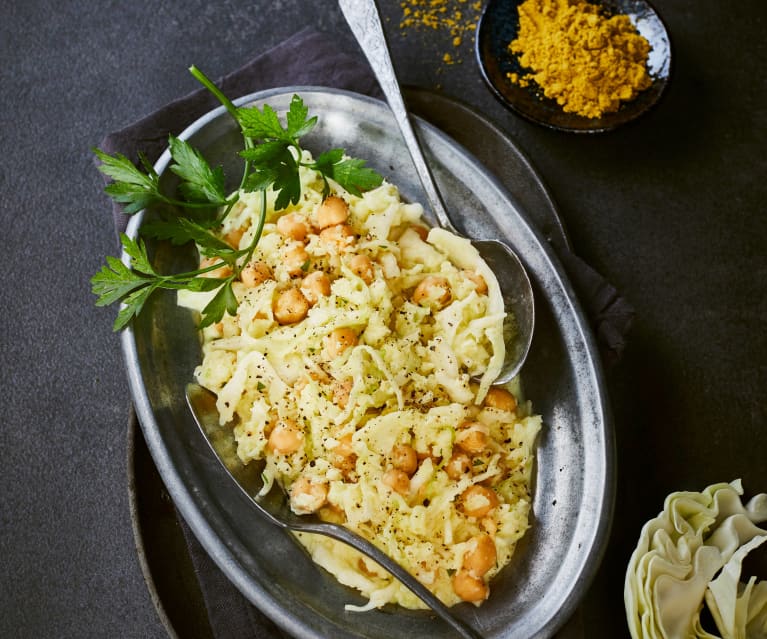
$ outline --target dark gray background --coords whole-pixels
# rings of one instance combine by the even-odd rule
[[[4,413],[0,434],[0,637],[165,637],[142,576],[132,536],[128,497],[126,435],[129,401],[117,337],[110,332],[115,309],[95,309],[88,280],[116,247],[110,208],[89,151],[107,132],[127,125],[197,86],[185,69],[195,62],[213,77],[224,74],[306,26],[316,26],[352,53],[357,49],[334,3],[291,0],[207,3],[196,0],[107,2],[0,2],[0,209],[3,249],[0,253],[0,355]],[[549,131],[519,119],[496,102],[480,79],[468,39],[457,51],[444,31],[399,29],[400,2],[381,2],[401,80],[464,100],[504,129],[530,157],[554,196],[577,252],[618,287],[638,311],[623,361],[608,374],[618,449],[618,498],[612,536],[603,565],[582,609],[586,637],[624,637],[622,590],[624,569],[643,522],[657,513],[667,493],[742,477],[748,493],[767,491],[765,415],[767,380],[766,218],[767,84],[765,77],[767,10],[761,0],[732,2],[659,0],[655,3],[670,29],[675,57],[672,85],[663,103],[638,123],[608,135],[578,136]],[[462,60],[445,66],[440,59],[446,50]]]

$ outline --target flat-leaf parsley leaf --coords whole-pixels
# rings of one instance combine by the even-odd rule
[[[104,190],[129,216],[149,207],[157,207],[158,216],[140,226],[140,235],[181,245],[194,242],[200,254],[207,258],[198,269],[174,274],[161,274],[154,270],[143,239],[135,240],[123,233],[120,239],[128,265],[115,257],[107,257],[105,266],[91,278],[91,285],[99,307],[122,301],[113,329],[121,330],[142,310],[148,298],[158,289],[216,292],[202,312],[200,328],[222,320],[224,314],[236,315],[239,303],[232,286],[252,257],[261,236],[266,217],[266,192],[270,189],[276,193],[274,208],[280,210],[299,202],[301,197],[300,167],[307,167],[319,173],[324,183],[323,196],[330,193],[329,180],[333,180],[349,192],[357,196],[380,185],[384,179],[361,160],[347,157],[342,149],[326,151],[313,161],[306,160],[299,140],[311,132],[318,122],[298,94],[292,97],[283,125],[277,112],[270,106],[237,107],[195,66],[189,68],[193,76],[217,98],[237,123],[242,133],[244,166],[239,189],[227,196],[225,175],[222,167],[212,167],[202,154],[188,142],[169,135],[170,171],[180,178],[176,196],[162,192],[158,173],[140,153],[138,166],[120,152],[110,155],[99,149],[92,149],[100,162],[99,170],[113,180]],[[242,192],[261,192],[260,216],[250,244],[242,249],[233,247],[220,236],[219,229]],[[215,273],[224,265],[229,267],[222,276]]]

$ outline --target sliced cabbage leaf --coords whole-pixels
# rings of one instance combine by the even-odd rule
[[[441,228],[431,228],[428,237],[428,241],[448,255],[453,263],[460,268],[474,270],[484,278],[488,288],[489,306],[486,313],[490,317],[503,317],[505,312],[502,293],[494,273],[468,239],[459,237]],[[496,322],[487,324],[484,331],[493,348],[492,356],[480,381],[480,387],[477,393],[477,403],[481,402],[489,388],[501,372],[505,356],[505,345],[501,324]]]
[[[719,576],[710,583],[706,595],[706,601],[718,627],[724,636],[740,639],[749,639],[767,637],[767,620],[764,609],[767,604],[767,581],[756,583],[756,577],[751,577],[745,585],[740,582],[743,561],[748,553],[767,542],[767,534],[756,536],[737,550],[723,568]],[[750,620],[755,621],[760,612],[763,618],[761,629],[754,623],[750,632],[746,629]],[[758,592],[753,592],[758,585]]]
[[[762,639],[767,637],[767,580],[757,583],[754,577],[746,585],[740,582],[742,561],[746,554],[763,543],[767,531],[757,525],[767,520],[767,494],[759,494],[744,505],[741,499],[743,491],[740,479],[729,483],[714,484],[701,492],[674,492],[666,498],[663,511],[643,526],[636,549],[629,560],[624,587],[624,599],[629,629],[633,639],[683,639],[694,638],[717,639]],[[716,635],[703,628],[700,617],[705,604],[710,607],[720,635]]]

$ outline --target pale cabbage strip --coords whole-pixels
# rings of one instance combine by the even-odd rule
[[[767,521],[767,494],[759,494],[744,505],[741,500],[743,492],[740,480],[708,486],[703,492],[677,492],[667,496],[663,511],[643,527],[638,544],[629,562],[625,580],[624,597],[629,628],[633,639],[767,639],[767,580],[758,582],[754,576],[742,584],[741,567],[745,556],[767,542],[767,529],[757,526]],[[720,634],[702,627],[701,615],[704,605],[708,606]]]
[[[505,357],[505,344],[503,336],[502,321],[505,314],[502,294],[495,274],[484,261],[469,240],[458,237],[440,228],[433,228],[429,233],[428,240],[447,254],[451,256],[451,260],[459,267],[467,269],[474,269],[481,274],[488,286],[488,296],[490,303],[486,313],[486,318],[494,318],[496,322],[483,327],[483,332],[492,345],[492,356],[481,379],[478,395],[479,401],[483,398],[492,383],[498,376],[502,368]]]
[[[332,195],[342,197],[348,209],[347,221],[326,227],[320,223],[323,183],[309,169],[301,172],[304,198],[284,211],[273,211],[274,194],[269,194],[266,221],[254,258],[269,274],[257,282],[236,281],[232,287],[240,303],[236,314],[202,330],[203,361],[195,370],[196,381],[216,394],[222,424],[233,422],[238,456],[245,463],[263,459],[266,487],[276,481],[288,491],[295,512],[314,512],[360,533],[405,567],[449,606],[463,600],[481,604],[489,590],[488,582],[509,562],[517,543],[529,528],[534,448],[542,420],[522,397],[518,379],[504,389],[491,388],[505,357],[503,300],[496,278],[469,241],[436,228],[426,233],[420,205],[401,202],[398,190],[388,182],[358,198],[331,184]],[[348,609],[365,610],[393,603],[416,609],[424,605],[406,587],[349,547],[319,535],[298,536],[316,562],[367,598],[366,604]],[[299,320],[281,321],[276,302],[285,291],[303,290],[310,276],[325,275],[328,281]],[[250,242],[261,199],[244,193],[226,221],[222,234],[242,231],[240,245]],[[491,559],[471,574],[484,588],[476,599],[461,598],[453,577],[469,571],[467,559],[487,537],[493,545]],[[201,311],[212,294],[181,291],[178,304]],[[395,451],[409,448],[414,464],[407,472],[395,466]],[[337,352],[330,348],[338,331],[354,334],[347,346]],[[492,403],[490,389],[515,400],[511,408]],[[300,239],[286,232],[286,219],[305,227]],[[325,235],[345,225],[353,232],[345,236]],[[359,257],[367,258],[371,271],[359,268]],[[276,445],[275,432],[293,443]]]

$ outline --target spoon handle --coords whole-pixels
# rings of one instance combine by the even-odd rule
[[[371,66],[385,96],[407,147],[432,210],[442,228],[457,233],[450,220],[430,169],[426,161],[411,123],[394,69],[380,17],[374,0],[339,0],[339,6],[362,50]]]

